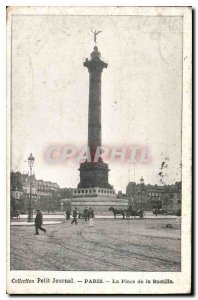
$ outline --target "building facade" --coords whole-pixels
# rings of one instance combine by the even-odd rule
[[[141,207],[145,210],[152,210],[156,208],[162,209],[170,214],[174,214],[181,210],[181,182],[177,182],[173,185],[165,185],[163,186],[147,184],[142,185],[138,183],[133,182],[129,182],[126,188],[126,196],[135,208],[139,208]]]
[[[30,198],[30,180],[31,182],[31,189],[32,205],[34,209],[38,208],[44,211],[52,212],[56,210],[60,210],[61,190],[58,184],[48,181],[41,180],[37,180],[34,174],[31,176],[28,174],[21,174],[21,172],[13,172],[12,170],[10,179],[11,183],[11,210],[18,210],[22,213],[26,213],[28,209],[28,206]]]
[[[37,205],[40,209],[44,209],[48,211],[48,212],[52,212],[60,209],[61,190],[58,184],[48,181],[41,180],[37,180]]]

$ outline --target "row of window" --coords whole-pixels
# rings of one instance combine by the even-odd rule
[[[153,196],[157,197],[161,196],[161,193],[149,192],[148,194],[149,196]],[[128,193],[128,196],[134,196],[134,193]]]
[[[161,196],[161,193],[149,192],[149,196]]]
[[[28,193],[26,190],[26,194],[25,194],[18,192],[12,192],[12,197],[16,198],[14,199],[19,199],[24,197],[27,198],[28,198],[30,194],[28,190]],[[43,195],[53,197],[53,194],[48,192],[43,191],[41,196]],[[37,193],[34,191],[32,191],[32,197],[34,197],[34,194],[36,198],[37,197]],[[61,197],[61,194],[59,193],[56,194],[57,197]],[[39,194],[38,195],[39,197]]]
[[[57,187],[57,184],[55,183],[49,183],[37,181],[38,185],[40,186],[53,187]]]
[[[40,191],[47,190],[54,191],[52,190],[56,191],[56,189],[47,187],[40,186],[36,189]]]
[[[37,195],[32,194],[32,196],[31,194],[32,199],[37,199]],[[30,195],[28,193],[26,196],[25,194],[25,198],[29,199],[30,197]]]
[[[177,203],[172,201],[174,200],[169,200],[168,204],[174,204],[172,203],[176,204]],[[178,200],[177,202],[178,204],[181,203],[181,200]]]
[[[81,194],[87,193],[85,194],[92,193],[96,193],[96,191],[94,188],[93,190],[89,189],[90,190],[76,190],[75,189],[74,194],[80,194],[83,193]],[[115,192],[110,190],[111,191],[107,190],[99,190],[101,189],[97,190],[97,192],[103,194],[103,193],[106,194],[115,194]]]
[[[61,194],[59,193],[54,194],[46,191],[43,191],[39,193],[38,191],[38,195],[46,195],[52,197],[54,196],[61,197]]]

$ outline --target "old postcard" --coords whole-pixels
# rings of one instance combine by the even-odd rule
[[[14,294],[191,294],[191,148],[192,107],[191,103],[192,37],[192,7],[7,7],[7,293]]]

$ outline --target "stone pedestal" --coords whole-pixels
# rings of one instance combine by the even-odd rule
[[[86,206],[87,208],[91,207],[93,209],[96,216],[109,216],[113,214],[109,210],[110,207],[113,207],[117,209],[127,209],[128,205],[128,200],[126,199],[118,199],[117,196],[112,188],[111,189],[98,187],[92,187],[88,188],[80,188],[73,190],[73,192],[71,202],[73,208],[76,207],[79,212],[83,212]]]
[[[103,188],[109,189],[113,189],[113,185],[112,187],[108,182],[108,172],[110,171],[108,167],[108,164],[102,162],[102,161],[100,162],[85,162],[80,164],[80,169],[79,167],[80,175],[80,183],[78,184],[78,188],[100,187]]]

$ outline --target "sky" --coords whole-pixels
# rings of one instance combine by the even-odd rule
[[[87,69],[82,66],[85,58],[89,58],[94,46],[92,30],[99,30],[103,31],[98,36],[98,47],[103,59],[108,63],[108,68],[103,70],[102,77],[102,143],[109,146],[124,145],[143,145],[148,147],[151,160],[148,164],[138,163],[134,164],[114,162],[109,162],[109,183],[113,185],[115,189],[124,191],[129,181],[138,181],[142,175],[146,184],[159,184],[159,167],[165,156],[169,156],[166,181],[170,184],[181,179],[181,140],[182,84],[182,17],[142,16],[90,16],[14,15],[12,19],[12,58],[11,137],[12,143],[11,168],[15,171],[28,172],[27,158],[31,151],[35,158],[34,171],[37,179],[42,179],[58,183],[62,187],[76,187],[79,182],[79,163],[73,160],[55,164],[49,164],[44,158],[46,150],[52,145],[75,145],[79,148],[85,146],[87,142],[89,75]]]

